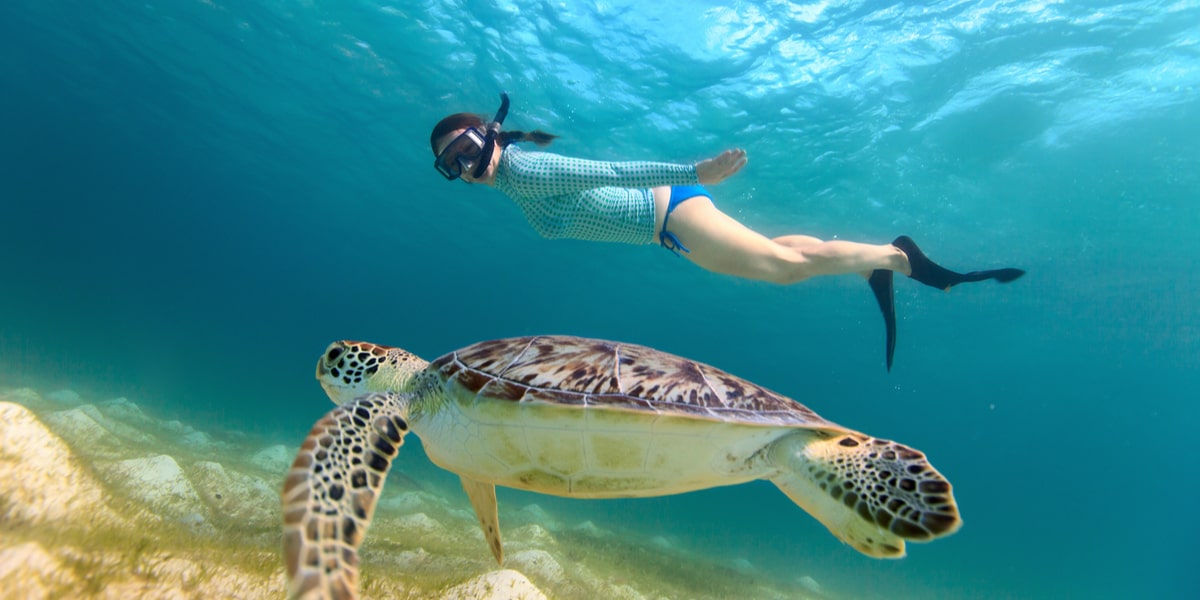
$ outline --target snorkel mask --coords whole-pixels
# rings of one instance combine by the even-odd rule
[[[464,171],[470,172],[473,178],[480,178],[490,165],[495,149],[496,139],[509,108],[508,94],[501,92],[501,105],[493,119],[487,126],[486,133],[474,127],[467,129],[448,144],[435,160],[435,168],[448,180],[459,179]]]

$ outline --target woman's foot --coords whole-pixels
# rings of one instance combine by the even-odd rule
[[[935,263],[926,256],[909,236],[899,236],[892,244],[907,256],[911,271],[910,278],[926,285],[948,291],[952,287],[961,283],[982,281],[992,279],[1002,283],[1008,283],[1024,275],[1025,271],[1013,268],[1009,268],[959,273],[945,268]]]

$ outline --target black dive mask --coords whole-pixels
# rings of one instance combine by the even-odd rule
[[[470,172],[473,178],[481,177],[491,162],[495,148],[495,140],[509,109],[509,99],[506,93],[501,92],[501,105],[494,118],[487,126],[486,134],[477,128],[469,128],[449,143],[435,160],[435,168],[448,180],[458,179],[464,171]]]
[[[448,180],[458,179],[464,171],[470,172],[479,163],[483,150],[486,145],[486,135],[477,128],[468,128],[447,145],[435,160],[435,168]]]

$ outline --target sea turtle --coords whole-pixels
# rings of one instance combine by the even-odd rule
[[[481,342],[449,353],[429,363],[402,349],[346,340],[331,344],[317,363],[317,378],[337,407],[317,422],[303,443],[287,477],[282,494],[285,559],[291,598],[354,598],[358,580],[358,548],[365,535],[390,466],[407,432],[416,432],[434,464],[458,474],[497,562],[503,561],[495,492],[498,485],[575,498],[621,498],[661,496],[766,478],[848,545],[873,558],[897,558],[905,555],[905,541],[928,541],[954,532],[962,525],[949,482],[917,450],[834,424],[795,401],[710,366],[638,345],[562,336],[535,336]]]

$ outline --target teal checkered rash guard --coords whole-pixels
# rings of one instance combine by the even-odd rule
[[[543,152],[528,152],[511,145],[504,149],[496,171],[494,186],[517,203],[532,227],[543,237],[554,239],[566,238],[639,244],[655,243],[653,186],[694,185],[699,183],[694,165],[683,165],[654,162],[609,162],[584,160]]]

